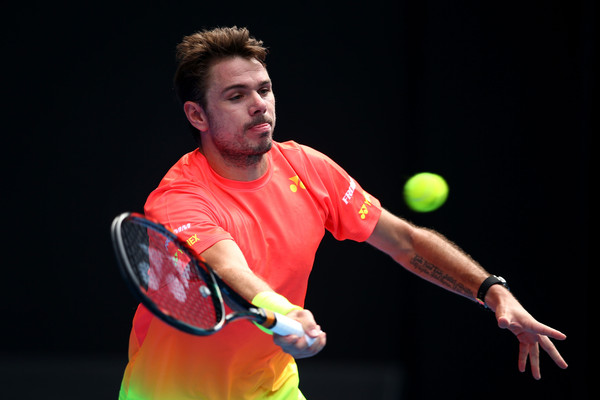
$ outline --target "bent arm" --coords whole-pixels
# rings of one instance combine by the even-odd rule
[[[241,250],[233,240],[221,240],[203,252],[201,256],[232,289],[250,302],[261,292],[274,292],[270,285],[254,273],[250,268]],[[326,335],[316,322],[313,315],[309,310],[296,309],[286,314],[301,323],[308,336],[318,339],[310,346],[304,337],[274,335],[274,342],[286,352],[296,358],[304,358],[314,356],[322,350],[326,343]]]
[[[235,242],[231,240],[223,240],[216,243],[201,254],[201,255],[210,267],[235,291],[250,302],[258,293],[273,290],[266,282],[254,274],[250,268],[241,250]]]

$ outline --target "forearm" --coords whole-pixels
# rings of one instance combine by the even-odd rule
[[[254,274],[248,265],[243,254],[235,242],[228,240],[224,240],[217,243],[205,251],[201,255],[206,261],[229,286],[247,300],[250,301],[259,293],[272,290],[266,282]]]
[[[438,233],[427,229],[417,227],[400,218],[399,218],[384,210],[376,227],[368,242],[377,248],[391,256],[394,260],[410,271],[421,277],[446,289],[471,299],[475,299],[479,286],[490,275],[483,268],[464,252],[451,242]]]
[[[410,271],[425,279],[446,289],[474,300],[480,285],[490,274],[486,271],[468,255],[452,243],[438,233],[421,228],[414,228],[412,235],[412,250],[398,257],[397,261]]]

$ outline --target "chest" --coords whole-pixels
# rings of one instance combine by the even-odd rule
[[[289,280],[306,281],[311,270],[316,251],[324,235],[327,211],[321,202],[293,170],[276,172],[270,181],[261,188],[245,191],[223,191],[220,218],[221,226],[230,233],[244,254],[252,270],[275,286]]]

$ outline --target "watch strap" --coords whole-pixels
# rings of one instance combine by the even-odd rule
[[[483,281],[478,291],[476,301],[481,305],[487,308],[485,301],[485,297],[490,287],[496,284],[500,284],[508,289],[507,283],[505,279],[499,276],[491,275]]]

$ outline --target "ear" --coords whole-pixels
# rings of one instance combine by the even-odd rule
[[[184,102],[184,111],[189,122],[198,130],[203,132],[208,130],[209,126],[207,116],[203,109],[198,103],[190,101]]]

